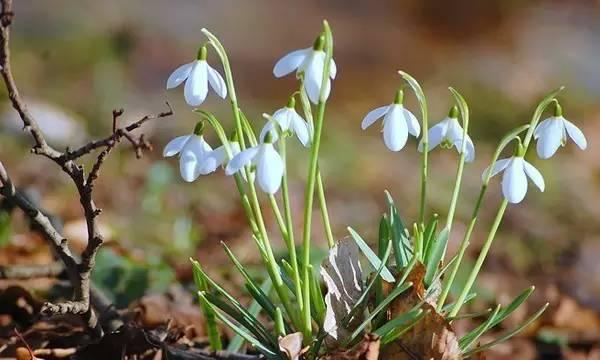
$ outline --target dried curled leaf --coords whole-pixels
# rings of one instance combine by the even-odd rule
[[[449,323],[436,311],[435,306],[437,299],[439,283],[434,282],[428,294],[424,284],[426,269],[421,263],[416,263],[406,280],[413,283],[413,287],[396,298],[389,307],[387,315],[390,320],[409,311],[421,302],[421,307],[426,313],[422,320],[417,323],[408,331],[395,341],[386,345],[381,352],[381,359],[423,359],[446,360],[456,360],[462,358],[457,337]],[[388,284],[384,284],[384,290],[387,294],[394,288]]]
[[[299,360],[301,355],[306,352],[309,348],[302,348],[303,336],[301,332],[297,332],[278,338],[279,346],[281,351],[286,354],[289,360]]]
[[[386,359],[382,357],[379,357],[380,349],[380,340],[377,336],[370,334],[366,334],[361,342],[358,343],[353,349],[347,350],[340,350],[327,355],[321,358],[320,360],[369,360]]]
[[[320,273],[323,278],[328,290],[325,298],[325,302],[327,307],[323,326],[325,331],[328,335],[325,341],[326,345],[333,348],[351,334],[355,327],[359,325],[361,321],[360,315],[357,315],[344,327],[341,320],[348,315],[362,294],[362,270],[359,261],[359,250],[355,242],[350,238],[344,238],[337,243],[329,252],[328,258],[323,262]]]

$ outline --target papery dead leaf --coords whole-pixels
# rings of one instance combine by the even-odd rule
[[[281,351],[286,354],[289,360],[299,360],[301,355],[307,351],[309,347],[303,348],[302,346],[303,336],[301,332],[296,332],[279,338],[279,346]]]
[[[384,347],[381,353],[381,359],[415,359],[456,360],[462,358],[457,337],[449,323],[436,311],[435,304],[439,293],[436,289],[441,285],[437,282],[431,285],[428,295],[423,281],[426,271],[422,263],[417,263],[407,277],[407,281],[413,282],[413,286],[394,300],[390,305],[387,314],[389,320],[406,313],[422,302],[422,308],[425,312],[425,316],[400,338]],[[388,293],[392,290],[394,285],[384,283],[384,292]]]
[[[361,342],[356,345],[353,349],[347,350],[342,350],[332,353],[320,358],[320,360],[375,360],[380,359],[379,355],[380,345],[380,340],[377,336],[370,334],[366,334]]]
[[[325,302],[327,306],[323,328],[328,335],[325,342],[328,347],[334,347],[351,334],[353,330],[361,321],[361,315],[356,315],[345,328],[342,324],[342,319],[348,315],[362,294],[362,270],[359,261],[359,250],[357,245],[351,238],[347,237],[339,241],[329,252],[328,258],[323,262],[320,272],[327,287],[328,291],[325,297]]]

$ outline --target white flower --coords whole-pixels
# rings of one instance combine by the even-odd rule
[[[428,134],[428,152],[439,145],[445,148],[451,148],[453,145],[460,154],[462,149],[463,135],[464,131],[456,116],[453,116],[454,107],[450,115],[429,129]],[[470,162],[474,160],[475,154],[475,150],[474,145],[469,135],[467,133],[466,138],[465,161]],[[423,152],[423,143],[421,142],[418,149],[419,151]]]
[[[296,111],[293,106],[287,106],[276,111],[271,117],[271,121],[268,121],[261,131],[260,135],[260,139],[264,139],[267,132],[271,132],[273,136],[277,135],[277,129],[274,128],[276,123],[279,127],[281,131],[289,131],[297,136],[297,137],[304,147],[308,147],[311,142],[311,132],[308,124]]]
[[[163,153],[163,157],[170,157],[179,154],[180,169],[180,173],[183,179],[188,182],[194,181],[201,175],[206,175],[215,171],[219,164],[213,153],[212,148],[205,141],[202,135],[191,134],[177,137],[170,141],[164,148]]]
[[[504,172],[502,179],[502,193],[506,200],[511,203],[518,203],[522,201],[526,194],[528,186],[527,176],[543,193],[545,186],[544,180],[541,174],[534,166],[529,163],[521,156],[514,156],[506,159],[501,159],[496,161],[491,172],[491,176],[494,176],[503,170]],[[486,179],[489,168],[483,172],[483,178]]]
[[[210,156],[214,157],[218,165],[216,166],[225,166],[228,161],[227,151],[226,153],[225,145],[221,145],[212,151]],[[236,155],[241,152],[240,144],[236,141],[229,141],[229,146],[231,153],[232,159]]]
[[[170,75],[167,81],[167,89],[175,88],[185,81],[184,96],[187,103],[191,106],[199,106],[205,101],[208,91],[208,83],[212,88],[216,94],[223,98],[227,97],[227,88],[224,80],[218,72],[207,63],[206,58],[206,48],[202,47],[199,52],[197,60],[191,62],[180,66]]]
[[[297,74],[304,73],[304,87],[311,102],[317,105],[319,101],[326,55],[323,50],[324,40],[322,36],[317,38],[313,47],[293,51],[282,57],[274,66],[273,73],[277,78],[287,75],[295,70]],[[332,58],[330,65],[329,72],[329,76],[325,85],[325,100],[329,95],[331,87],[331,79],[335,78],[337,71],[337,66]]]
[[[402,94],[401,90],[397,94],[394,102],[390,105],[379,107],[369,112],[362,121],[361,126],[363,130],[367,128],[380,118],[383,117],[383,132],[384,142],[390,151],[400,151],[405,145],[407,141],[409,132],[413,136],[418,137],[420,133],[420,124],[414,115],[402,106]]]
[[[276,193],[280,187],[284,170],[284,163],[281,157],[275,149],[272,143],[268,142],[263,142],[255,146],[242,151],[231,159],[227,166],[225,171],[227,175],[232,175],[237,172],[242,171],[246,165],[256,165],[256,176],[259,185],[262,190],[267,193],[272,194]]]
[[[546,119],[539,124],[535,130],[534,137],[537,141],[536,149],[539,157],[543,159],[547,159],[554,155],[558,148],[565,145],[567,141],[567,134],[581,150],[585,150],[587,146],[587,141],[581,130],[562,116],[555,116]]]

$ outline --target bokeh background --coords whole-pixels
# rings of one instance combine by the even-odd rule
[[[275,61],[290,50],[310,46],[325,17],[333,27],[338,74],[327,110],[321,165],[336,237],[343,237],[349,224],[370,239],[376,234],[378,218],[385,208],[384,189],[391,190],[407,223],[414,221],[418,207],[419,159],[414,138],[401,153],[388,153],[376,128],[360,131],[360,120],[370,109],[390,102],[401,81],[395,70],[402,69],[414,75],[423,84],[430,106],[430,123],[443,119],[453,102],[446,87],[453,86],[465,96],[471,108],[471,135],[476,143],[477,160],[467,166],[450,247],[453,252],[462,236],[480,186],[480,177],[499,138],[508,130],[528,122],[539,99],[562,84],[567,88],[559,97],[567,118],[582,128],[590,145],[584,153],[570,143],[550,160],[538,160],[531,151],[529,159],[543,172],[547,186],[544,194],[532,186],[524,203],[510,206],[477,287],[484,299],[505,301],[532,283],[538,285],[537,300],[519,316],[523,317],[546,298],[552,309],[530,334],[535,342],[518,341],[494,351],[501,356],[553,353],[576,357],[596,347],[600,338],[600,240],[600,187],[600,154],[595,146],[600,139],[600,4],[596,1],[347,1],[254,1],[132,0],[126,1],[20,0],[15,3],[16,20],[13,29],[13,71],[22,93],[41,122],[51,143],[60,147],[73,146],[110,132],[112,109],[125,108],[122,124],[165,109],[165,101],[171,102],[176,115],[150,123],[143,129],[156,148],[138,161],[125,144],[109,158],[96,192],[109,245],[101,252],[95,279],[121,307],[147,293],[166,291],[174,283],[190,281],[189,256],[197,257],[216,275],[229,280],[231,268],[219,243],[225,241],[250,264],[257,259],[231,180],[220,172],[187,185],[178,176],[177,161],[161,159],[161,148],[173,137],[190,131],[198,119],[184,102],[181,88],[166,92],[165,81],[175,67],[192,59],[203,39],[200,29],[206,27],[220,38],[230,54],[240,104],[257,128],[263,125],[261,114],[282,107],[296,86],[293,76],[277,80],[271,74]],[[49,212],[61,219],[74,248],[84,247],[85,229],[77,198],[69,181],[48,162],[29,153],[30,140],[22,130],[2,88],[0,123],[0,157],[16,181]],[[444,216],[450,200],[457,158],[453,150],[431,152],[429,210]],[[20,260],[9,253],[28,241],[24,221],[3,222],[1,260],[9,264]],[[469,252],[476,255],[500,201],[498,179],[492,183]],[[294,212],[301,215],[303,182],[306,176],[307,151],[293,145],[291,169]],[[226,126],[232,125],[228,103],[212,95],[202,107],[214,112]],[[318,211],[315,216],[314,238],[324,244]],[[414,96],[408,95],[406,105],[418,113]],[[43,247],[25,246],[25,254],[42,252]],[[210,53],[209,62],[218,64],[216,54]]]

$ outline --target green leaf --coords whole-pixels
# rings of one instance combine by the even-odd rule
[[[216,322],[216,315],[212,307],[201,297],[200,299],[200,303],[205,319],[205,325],[207,329],[207,332],[211,349],[215,351],[222,349],[222,344]],[[206,280],[203,275],[201,268],[199,262],[190,258],[193,266],[193,277],[198,291],[208,291],[208,285]]]
[[[546,310],[549,304],[547,303],[541,308],[533,315],[521,324],[510,330],[505,333],[501,336],[495,340],[480,346],[464,354],[465,357],[468,357],[474,354],[492,347],[509,339],[516,335],[532,323]]]
[[[326,304],[317,278],[314,273],[313,266],[309,265],[310,290],[310,294],[314,310],[313,315],[315,319],[318,323],[322,323],[324,320],[326,309]]]
[[[483,311],[472,313],[458,315],[454,317],[447,317],[446,320],[450,322],[453,321],[457,320],[470,319],[485,316],[489,314],[492,310],[493,309],[489,308]]]
[[[426,274],[424,279],[425,285],[430,285],[435,276],[438,269],[444,253],[448,240],[449,231],[446,226],[439,234],[436,240],[432,250],[431,255],[426,265]]]
[[[373,251],[360,235],[350,227],[347,227],[348,230],[352,237],[360,248],[367,258],[369,262],[373,267],[373,268],[378,269],[382,264],[382,262]],[[396,282],[392,274],[387,268],[384,263],[381,273],[383,279],[391,283]]]
[[[429,310],[422,312],[411,321],[403,326],[400,326],[385,335],[381,339],[381,344],[384,345],[394,341],[405,333],[409,330],[415,325],[426,315],[431,311]]]
[[[417,308],[418,309],[413,309],[396,317],[374,331],[372,332],[376,335],[382,337],[399,328],[400,328],[407,323],[413,321],[423,313],[423,309]]]
[[[438,220],[438,214],[433,214],[430,219],[425,229],[423,237],[424,245],[423,260],[426,264],[431,255],[431,251],[433,247],[435,237],[434,236],[435,232],[437,228]]]
[[[493,326],[493,323],[501,307],[498,304],[493,312],[486,321],[469,333],[459,340],[459,345],[463,353],[467,349],[484,333]]]
[[[423,117],[425,117],[427,113],[427,105],[426,98],[422,89],[420,85],[416,79],[409,74],[401,70],[397,72],[400,74],[413,90],[416,96],[420,106]]]
[[[492,327],[497,325],[503,321],[523,303],[528,299],[535,289],[535,287],[531,286],[525,290],[519,295],[504,309],[499,313],[492,325]]]
[[[279,351],[275,352],[264,345],[258,340],[242,328],[231,321],[223,314],[219,311],[215,309],[213,305],[207,299],[204,292],[200,291],[199,290],[198,294],[213,310],[218,318],[230,328],[239,335],[246,341],[254,346],[269,359],[275,359],[279,360],[280,356]]]
[[[445,313],[451,310],[452,308],[455,304],[455,302],[454,302],[446,305],[442,308],[441,313]],[[465,304],[474,299],[477,295],[476,293],[470,293],[465,299],[464,304]]]
[[[389,224],[391,231],[392,241],[392,245],[394,248],[394,253],[397,267],[402,267],[406,266],[413,251],[407,235],[407,231],[400,217],[392,197],[390,193],[386,189],[385,194],[390,210],[390,215]]]

